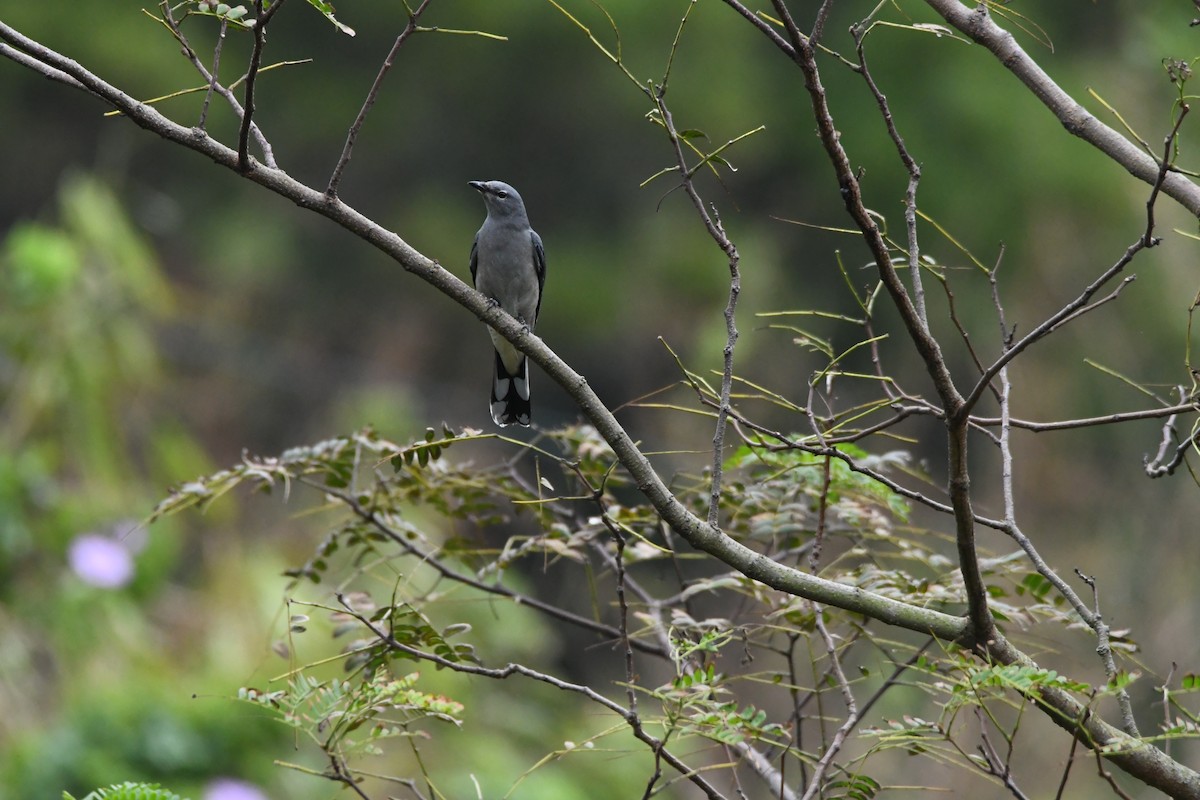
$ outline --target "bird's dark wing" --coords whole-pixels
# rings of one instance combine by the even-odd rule
[[[534,262],[535,270],[538,282],[538,300],[535,312],[535,320],[540,312],[541,301],[546,275],[546,261],[544,249],[542,241],[540,237],[536,232],[531,230],[531,236],[534,254]]]
[[[469,261],[469,265],[470,273],[472,278],[473,284],[477,283],[478,255],[478,233],[472,245]]]

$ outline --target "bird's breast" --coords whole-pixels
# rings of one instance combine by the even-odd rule
[[[477,249],[476,289],[482,293],[493,298],[509,313],[532,326],[539,292],[531,233],[527,228],[523,231],[512,228],[489,229],[486,225],[479,233]]]

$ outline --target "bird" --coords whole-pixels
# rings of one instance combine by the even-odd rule
[[[470,272],[476,289],[532,331],[539,315],[546,274],[546,260],[541,237],[531,228],[521,195],[510,185],[500,180],[472,181],[467,184],[481,193],[488,213],[475,238],[470,255]],[[494,373],[490,398],[490,412],[493,422],[500,427],[516,424],[527,427],[531,424],[531,407],[527,359],[524,354],[489,326],[488,330],[495,349]]]

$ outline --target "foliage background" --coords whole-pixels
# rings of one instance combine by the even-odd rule
[[[288,734],[225,698],[286,668],[268,649],[285,617],[281,571],[307,558],[320,524],[272,499],[219,505],[209,515],[139,530],[136,579],[119,591],[89,587],[69,570],[67,550],[81,532],[129,529],[173,485],[235,460],[372,424],[396,440],[434,424],[484,426],[489,347],[482,327],[360,243],[123,121],[102,117],[99,105],[4,61],[0,86],[0,608],[0,798],[48,797],[122,779],[155,779],[193,796],[216,775],[244,777],[280,797],[330,797],[334,787],[270,766],[290,753]],[[638,183],[672,161],[639,95],[549,3],[435,3],[425,23],[502,34],[508,40],[420,33],[405,46],[355,152],[340,195],[461,275],[483,208],[465,181],[500,177],[519,187],[547,247],[550,272],[539,333],[616,406],[678,380],[660,335],[695,369],[718,367],[723,343],[724,265],[680,195]],[[946,38],[882,29],[869,37],[867,54],[923,172],[920,206],[986,264],[1006,245],[1001,281],[1010,320],[1027,329],[1115,259],[1142,227],[1146,188],[1070,135],[982,49]],[[738,172],[707,186],[742,254],[740,372],[780,389],[797,390],[819,364],[754,313],[804,307],[837,310],[848,302],[833,264],[838,249],[853,268],[866,259],[854,238],[779,220],[841,227],[841,200],[819,151],[798,74],[721,4],[700,0],[683,41],[671,85],[676,122],[723,141],[761,124],[767,128],[730,153]],[[1171,663],[1198,663],[1192,565],[1200,562],[1198,493],[1186,475],[1150,482],[1138,458],[1158,445],[1157,422],[1057,434],[1020,434],[1015,441],[1023,520],[1049,562],[1097,576],[1108,620],[1132,630],[1149,655],[1142,701]],[[1172,234],[1137,263],[1138,280],[1120,300],[1021,360],[1013,375],[1017,414],[1034,420],[1135,408],[1144,397],[1082,361],[1086,357],[1164,392],[1187,377],[1183,368],[1187,304],[1196,292],[1197,243]],[[301,3],[286,9],[271,31],[268,59],[313,58],[314,62],[264,74],[257,118],[273,141],[283,169],[323,184],[379,63],[405,20],[396,5],[345,3],[338,16],[359,33],[346,38]],[[1196,52],[1187,3],[1010,3],[1041,26],[1054,49],[1021,39],[1058,83],[1103,118],[1090,86],[1151,143],[1165,136],[1174,91],[1159,61]],[[143,98],[198,84],[170,37],[134,5],[82,0],[66,13],[54,3],[5,4],[4,20]],[[546,730],[577,737],[578,709],[548,696],[545,706],[508,708],[503,687],[473,699],[464,683],[447,688],[480,712],[458,747],[479,776],[504,787],[537,760]],[[868,202],[899,226],[905,178],[859,78],[826,62],[826,81],[848,151],[866,171]],[[659,76],[684,2],[609,0],[627,59],[636,75]],[[588,656],[529,615],[500,616],[486,628],[506,648],[586,675]],[[972,278],[966,257],[926,228],[925,250],[955,269],[957,303],[979,346],[994,353],[998,340],[985,282]],[[629,408],[621,418],[649,449],[704,450],[712,431],[679,414]],[[523,797],[601,797],[564,769],[542,770]],[[537,415],[549,425],[573,419],[566,397],[535,375]],[[840,3],[827,28],[830,48],[852,50],[846,31],[872,4]],[[1184,213],[1160,203],[1160,230],[1195,228]],[[225,58],[225,78],[242,70],[246,43],[234,36]],[[161,106],[178,120],[195,118],[198,95]],[[589,3],[565,4],[600,34],[605,20]],[[888,18],[934,21],[921,3],[905,2]],[[1091,674],[1099,665],[1065,656],[1046,665]],[[569,589],[532,575],[530,587],[552,598]],[[216,105],[213,134],[231,137],[232,119]],[[598,758],[586,763],[599,779],[624,762]],[[703,463],[680,455],[660,462],[670,471]],[[978,480],[984,514],[1001,501]],[[1195,152],[1198,133],[1184,126],[1183,153]]]

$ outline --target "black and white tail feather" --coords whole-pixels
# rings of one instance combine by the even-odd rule
[[[539,313],[546,272],[545,254],[541,239],[530,226],[522,198],[512,186],[499,181],[473,181],[469,184],[482,194],[487,210],[487,216],[475,239],[470,255],[470,270],[476,289],[533,331]],[[532,418],[527,360],[525,356],[494,330],[489,329],[496,353],[490,400],[490,414],[495,424],[502,427],[514,424],[529,426]]]
[[[498,426],[505,427],[512,424],[516,424],[528,427],[531,421],[531,409],[527,359],[522,357],[515,373],[510,373],[501,356],[500,351],[496,351],[490,406],[491,417]]]

